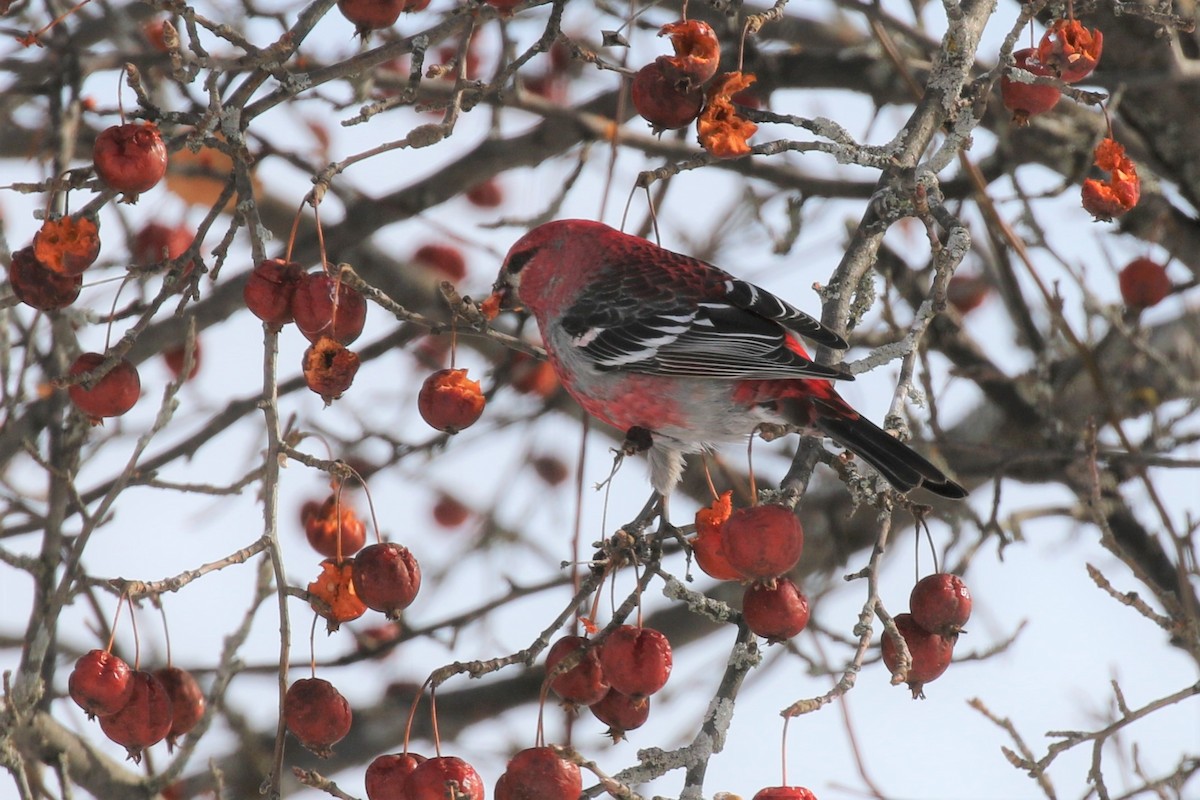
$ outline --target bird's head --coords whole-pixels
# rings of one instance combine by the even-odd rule
[[[553,285],[559,283],[562,277],[573,272],[568,266],[567,250],[580,245],[580,238],[594,235],[594,228],[608,229],[601,224],[578,220],[561,220],[543,224],[528,232],[512,246],[505,259],[490,295],[480,307],[490,319],[503,310],[518,310],[526,307],[536,313]]]

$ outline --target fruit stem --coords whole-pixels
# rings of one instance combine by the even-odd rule
[[[110,634],[108,640],[105,651],[111,653],[115,638],[115,635],[122,607],[127,600],[126,594],[122,593],[119,598],[117,607],[113,619],[110,630]]]
[[[430,675],[415,695],[411,705],[404,732],[403,749],[403,754],[408,755],[410,737],[415,714],[419,706],[420,700],[426,687],[430,686],[433,676]]]
[[[153,601],[159,610],[163,625],[166,654],[166,666],[168,669],[172,667],[172,655],[171,642],[169,632],[169,627],[165,610],[160,598],[154,598]]]
[[[783,729],[781,737],[781,785],[785,787],[789,785],[787,775],[787,744],[788,724],[791,717],[784,717],[783,725]]]
[[[317,621],[319,615],[314,613],[312,624],[310,628],[310,634],[309,638],[310,646],[310,677],[315,678],[315,632]]]
[[[441,757],[440,746],[440,737],[438,725],[436,706],[436,685],[431,684],[430,689],[431,720],[435,752],[437,757]]]
[[[704,473],[709,490],[714,501],[719,499],[719,494],[716,489],[712,478],[709,461],[707,453],[702,453],[702,462]]]
[[[284,256],[284,262],[290,262],[299,225],[301,215],[307,202],[307,197],[301,203],[294,218],[292,227],[289,236]]]
[[[362,475],[350,466],[346,466],[361,484],[367,501],[372,523],[375,533],[377,543],[382,544],[381,534],[371,493]]]
[[[134,672],[140,668],[140,639],[134,609],[130,600],[130,611],[131,623],[134,639],[135,649]]]

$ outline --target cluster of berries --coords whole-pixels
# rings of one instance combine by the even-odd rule
[[[807,597],[787,574],[799,561],[803,549],[804,535],[800,522],[792,510],[778,505],[762,504],[731,511],[731,492],[726,492],[709,507],[698,511],[696,518],[696,536],[690,541],[696,562],[705,573],[720,580],[738,580],[747,584],[743,597],[743,615],[746,625],[755,633],[773,642],[781,642],[799,634],[807,625],[810,613]]]
[[[101,729],[108,738],[126,748],[130,759],[139,763],[144,749],[166,739],[172,749],[178,738],[190,732],[204,715],[205,699],[194,677],[186,671],[171,665],[153,672],[133,668],[109,650],[94,649],[78,659],[68,679],[69,696],[93,719],[98,718]]]

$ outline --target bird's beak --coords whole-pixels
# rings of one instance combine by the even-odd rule
[[[496,319],[500,312],[512,307],[512,292],[508,284],[498,280],[492,289],[492,294],[488,295],[484,302],[479,303],[479,310],[488,321]]]
[[[481,303],[480,308],[484,315],[490,320],[495,318],[501,310],[520,310],[520,305],[512,285],[502,278],[494,284],[491,295]]]

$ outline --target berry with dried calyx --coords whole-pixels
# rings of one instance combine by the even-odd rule
[[[135,200],[138,194],[155,186],[165,176],[167,163],[167,150],[157,127],[152,123],[134,122],[107,128],[98,135],[93,149],[94,167],[99,177],[113,189],[123,193],[129,201]]]
[[[796,514],[790,509],[779,505],[762,504],[734,511],[722,528],[722,548],[729,565],[748,580],[768,580],[786,573],[796,565],[802,553],[804,540],[803,531]]]
[[[467,378],[467,369],[442,369],[426,377],[418,396],[418,409],[423,419],[432,427],[446,433],[454,434],[474,424],[482,414],[486,403],[479,382]]]
[[[284,325],[293,321],[292,300],[303,273],[299,264],[281,259],[267,259],[256,265],[243,288],[244,302],[252,313],[275,330],[279,330]]]
[[[205,708],[205,699],[202,691],[191,673],[171,665],[156,671],[154,675],[160,681],[170,700],[172,713],[172,723],[167,735],[168,750],[172,751],[178,738],[190,732],[203,716]]]
[[[965,583],[959,576],[947,573],[937,573],[926,576],[915,585],[910,596],[910,612],[915,622],[925,630],[949,638],[957,636],[970,617],[972,606],[971,595]]]
[[[704,99],[704,93],[698,86],[688,86],[686,81],[672,80],[661,61],[649,63],[635,74],[631,84],[631,99],[634,107],[641,116],[650,123],[655,131],[683,128],[695,120],[700,113]]]
[[[1027,125],[1030,117],[1048,112],[1057,104],[1061,97],[1061,92],[1056,86],[1027,83],[1015,80],[1006,73],[1000,80],[1002,98],[1006,108],[1013,112],[1013,122],[1019,126]],[[1053,77],[1053,71],[1037,60],[1036,51],[1032,48],[1026,48],[1013,53],[1015,67],[1040,77]]]
[[[391,619],[397,619],[401,612],[412,603],[419,591],[421,583],[421,571],[418,561],[408,548],[389,542],[370,545],[360,551],[353,560],[353,580],[358,597],[371,609],[385,613]]]
[[[671,647],[665,635],[652,628],[622,625],[611,632],[601,647],[600,662],[606,680],[612,688],[636,700],[653,694],[660,690],[668,680],[673,664]]]
[[[324,271],[319,271],[301,274],[291,300],[291,312],[298,329],[311,342],[317,342],[321,337],[328,336],[343,345],[349,345],[359,337],[364,327],[367,308],[365,299],[361,293]]]
[[[598,654],[594,648],[582,654],[580,660],[568,669],[555,675],[550,681],[550,688],[566,702],[589,706],[601,700],[610,688],[605,678]],[[589,644],[589,640],[579,636],[566,636],[555,642],[548,652],[546,660],[547,675],[552,674],[559,663],[576,652],[585,650]]]
[[[132,678],[133,671],[126,662],[107,650],[93,649],[78,659],[68,679],[68,691],[71,697],[91,718],[113,714],[120,709],[129,701],[134,689]]]
[[[406,800],[484,800],[485,787],[482,779],[470,764],[460,758],[451,756],[442,756],[428,759],[417,766],[408,777],[405,786]]]
[[[636,700],[611,688],[600,700],[589,705],[589,709],[595,717],[610,728],[607,732],[614,742],[621,741],[627,731],[634,730],[640,727],[647,721],[650,710],[651,697],[644,697]]]
[[[121,416],[132,408],[140,396],[140,379],[137,369],[126,359],[122,358],[89,389],[81,383],[72,384],[68,389],[68,395],[76,407],[90,419],[93,424],[99,424],[103,418]],[[68,374],[75,376],[90,372],[102,364],[106,358],[101,354],[89,352],[78,356]]]
[[[338,0],[337,7],[344,17],[355,25],[357,33],[362,37],[370,31],[387,28],[395,24],[401,12],[406,10],[406,0]]]
[[[308,749],[320,758],[328,758],[332,753],[332,746],[342,739],[349,732],[352,722],[352,712],[349,704],[333,685],[324,679],[307,678],[295,681],[286,691],[284,705],[284,718],[287,729]]]
[[[143,750],[166,738],[172,728],[172,703],[170,697],[160,681],[152,673],[139,670],[131,675],[132,693],[126,704],[115,713],[99,717],[101,729],[109,739],[125,747],[130,760],[140,763]]]
[[[895,615],[894,621],[908,648],[912,661],[906,680],[914,698],[923,697],[923,686],[941,676],[949,665],[952,657],[955,637],[946,638],[936,633],[931,633],[920,626],[909,613]],[[894,673],[899,665],[899,649],[893,638],[885,633],[881,643],[882,658],[889,671]]]
[[[578,800],[583,791],[581,774],[578,766],[564,759],[550,747],[534,747],[520,751],[509,760],[505,771],[497,782],[493,800]]]
[[[779,642],[789,639],[804,630],[809,619],[810,612],[807,598],[790,578],[785,576],[776,579],[773,583],[758,583],[747,586],[743,598],[743,616],[750,630],[772,642]]]

